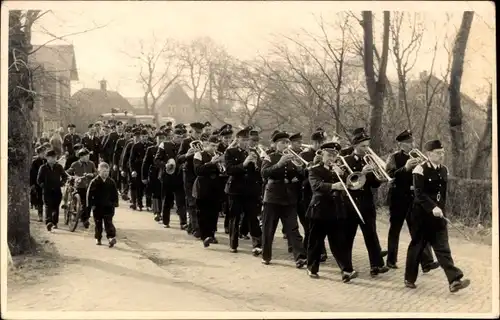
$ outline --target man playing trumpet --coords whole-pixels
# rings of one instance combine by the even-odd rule
[[[388,244],[387,267],[397,269],[398,248],[400,233],[404,222],[406,219],[409,229],[411,228],[411,222],[408,218],[413,202],[414,194],[412,171],[421,161],[421,159],[410,157],[409,153],[413,146],[413,139],[412,134],[408,129],[399,134],[396,138],[400,150],[390,155],[387,161],[386,171],[394,180],[391,184],[388,195],[389,208],[390,214],[390,226],[388,234]],[[421,264],[424,274],[438,267],[438,263],[433,261],[432,253],[428,244],[423,251]]]
[[[331,251],[342,271],[342,278],[343,282],[348,282],[358,275],[353,269],[351,256],[347,250],[345,250],[347,240],[345,235],[346,217],[344,198],[344,193],[346,191],[346,185],[340,181],[347,176],[344,172],[335,162],[341,147],[337,142],[326,142],[321,147],[321,162],[311,167],[309,171],[309,179],[313,194],[307,213],[309,228],[309,240],[307,244],[307,271],[309,276],[313,278],[317,278],[322,252],[323,254],[325,237],[327,237]]]

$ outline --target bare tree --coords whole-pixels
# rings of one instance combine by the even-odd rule
[[[462,123],[463,118],[461,104],[461,80],[463,72],[464,58],[471,26],[474,15],[474,11],[467,11],[463,13],[461,25],[456,36],[453,51],[453,59],[450,76],[449,95],[450,99],[449,122],[452,145],[452,168],[454,176],[465,177],[467,172],[467,168],[464,164],[465,158],[465,141]]]
[[[178,61],[177,56],[178,55],[176,42],[172,39],[168,39],[160,43],[153,34],[154,40],[150,48],[146,48],[143,40],[139,41],[140,51],[138,55],[130,55],[125,53],[138,62],[140,66],[139,81],[143,87],[144,93],[143,99],[146,112],[158,116],[156,108],[157,104],[166,93],[169,88],[178,80],[181,75],[183,68],[182,64]]]
[[[363,11],[364,49],[364,65],[367,88],[372,108],[371,113],[370,125],[371,145],[375,152],[380,152],[382,145],[382,123],[384,104],[384,96],[386,89],[386,73],[388,57],[389,39],[390,13],[384,10],[383,29],[383,40],[382,53],[378,73],[378,77],[375,73],[373,48],[374,44],[373,35],[372,11]]]
[[[475,158],[472,165],[471,172],[471,179],[482,179],[486,177],[485,173],[488,166],[488,161],[491,157],[492,143],[492,93],[493,89],[491,88],[488,98],[487,105],[487,118],[485,127],[481,138],[479,141],[476,151]]]
[[[390,25],[390,30],[392,42],[392,52],[396,67],[398,77],[400,102],[404,108],[406,116],[408,129],[413,129],[411,118],[411,112],[407,96],[407,89],[408,75],[416,63],[423,36],[423,28],[421,23],[419,23],[419,15],[415,12],[411,17],[409,13],[401,12],[393,12],[392,18],[392,22]],[[407,43],[402,39],[402,27],[403,29],[403,33],[407,33],[408,27],[410,31],[410,37]]]

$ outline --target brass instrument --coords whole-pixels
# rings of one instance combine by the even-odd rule
[[[226,171],[226,167],[225,167],[224,163],[220,162],[217,162],[217,166],[218,166],[220,172],[223,173]],[[223,155],[222,153],[218,151],[214,151],[214,156],[213,154],[212,159],[220,157]],[[223,159],[222,160],[223,162]]]
[[[428,161],[429,161],[427,156],[424,155],[420,150],[415,148],[415,149],[410,150],[409,153],[408,153],[411,159],[415,159],[419,160],[419,164],[422,164]]]
[[[175,173],[176,169],[176,164],[175,159],[171,158],[172,159],[169,159],[165,165],[165,173],[169,175],[171,175]]]
[[[369,153],[363,157],[363,159],[366,163],[366,164],[371,166],[373,168],[372,172],[376,178],[378,180],[384,182],[391,182],[393,179],[388,174],[385,169],[386,168],[386,164],[384,160],[379,157],[372,149],[368,147],[368,151]]]
[[[339,155],[337,158],[340,162],[341,163],[336,165],[342,169],[342,168],[348,171],[349,175],[346,179],[346,184],[348,189],[353,190],[357,190],[362,188],[366,182],[366,175],[361,172],[353,172],[353,171],[347,163],[344,157]]]
[[[289,147],[282,151],[283,155],[291,155],[294,157],[291,161],[295,166],[299,167],[303,165],[307,165],[306,166],[310,163],[301,157],[301,156],[291,149],[291,147]]]
[[[365,224],[364,220],[360,211],[355,201],[352,197],[347,186],[343,181],[341,177],[337,172],[337,171],[333,169],[332,171],[334,172],[342,186],[348,197],[358,216],[363,224]],[[347,181],[352,175],[351,173],[346,180]],[[347,165],[346,163],[347,168],[349,168]]]
[[[312,145],[306,144],[302,144],[301,147],[304,148],[311,148],[314,146]]]
[[[203,142],[200,140],[195,140],[191,142],[190,141],[189,147],[190,145],[190,148],[195,150],[195,151],[199,152],[203,151]]]
[[[260,157],[263,158],[269,157],[268,156],[268,155],[263,147],[259,144],[256,148],[258,152]]]

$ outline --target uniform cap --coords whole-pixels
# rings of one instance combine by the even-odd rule
[[[405,130],[399,134],[396,138],[396,141],[401,142],[413,139],[412,134],[410,130]]]
[[[294,141],[301,140],[303,138],[301,133],[296,133],[291,135],[290,136],[290,141]]]
[[[433,151],[439,149],[443,149],[443,146],[440,140],[431,140],[427,142],[426,141],[424,148],[425,151]]]
[[[285,132],[279,132],[278,130],[278,132],[274,134],[272,138],[272,142],[276,142],[283,139],[289,139],[289,134]]]

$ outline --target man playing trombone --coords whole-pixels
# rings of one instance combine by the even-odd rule
[[[348,206],[351,213],[348,217],[348,221],[346,231],[348,239],[347,246],[350,254],[352,255],[352,249],[357,231],[358,225],[360,225],[368,253],[371,267],[370,274],[374,276],[388,271],[383,259],[380,243],[376,230],[376,210],[373,197],[372,188],[377,188],[381,185],[381,181],[377,179],[374,173],[377,168],[367,164],[365,160],[371,149],[369,148],[370,138],[364,131],[356,128],[352,143],[354,149],[353,154],[344,158],[347,169],[351,172],[355,172],[359,179],[364,180],[363,183],[358,183],[351,192],[352,197],[354,198],[364,221],[360,224],[360,220],[353,210],[353,206]]]
[[[390,217],[390,226],[388,234],[388,244],[387,267],[397,269],[398,248],[400,233],[405,219],[410,230],[411,226],[411,222],[408,218],[413,202],[414,197],[414,193],[412,171],[422,160],[417,157],[411,157],[409,154],[413,148],[413,139],[412,134],[409,130],[405,130],[396,137],[397,142],[400,150],[390,155],[387,161],[386,172],[394,179],[390,186],[388,197]],[[424,274],[439,266],[437,262],[433,261],[432,253],[428,244],[423,251],[421,264]]]
[[[353,269],[351,256],[347,250],[345,250],[346,244],[345,230],[346,216],[344,200],[344,192],[349,192],[345,184],[342,180],[346,178],[346,174],[335,162],[341,147],[337,142],[326,142],[321,147],[321,162],[311,167],[309,171],[309,179],[313,194],[307,213],[309,225],[309,240],[307,246],[307,271],[309,276],[313,278],[317,278],[322,253],[324,249],[324,245],[325,237],[327,237],[331,251],[342,271],[342,278],[343,282],[348,282],[358,275]]]
[[[296,193],[292,183],[303,178],[303,168],[292,163],[296,157],[292,153],[284,154],[284,152],[289,146],[289,135],[284,132],[279,132],[274,135],[272,139],[276,149],[276,152],[269,154],[268,158],[264,159],[262,166],[262,176],[266,181],[263,203],[263,219],[262,223],[263,233],[263,264],[269,264],[272,258],[272,245],[279,219],[284,226],[285,232],[292,245],[294,258],[297,268],[302,268],[306,262],[302,239],[298,229]]]

